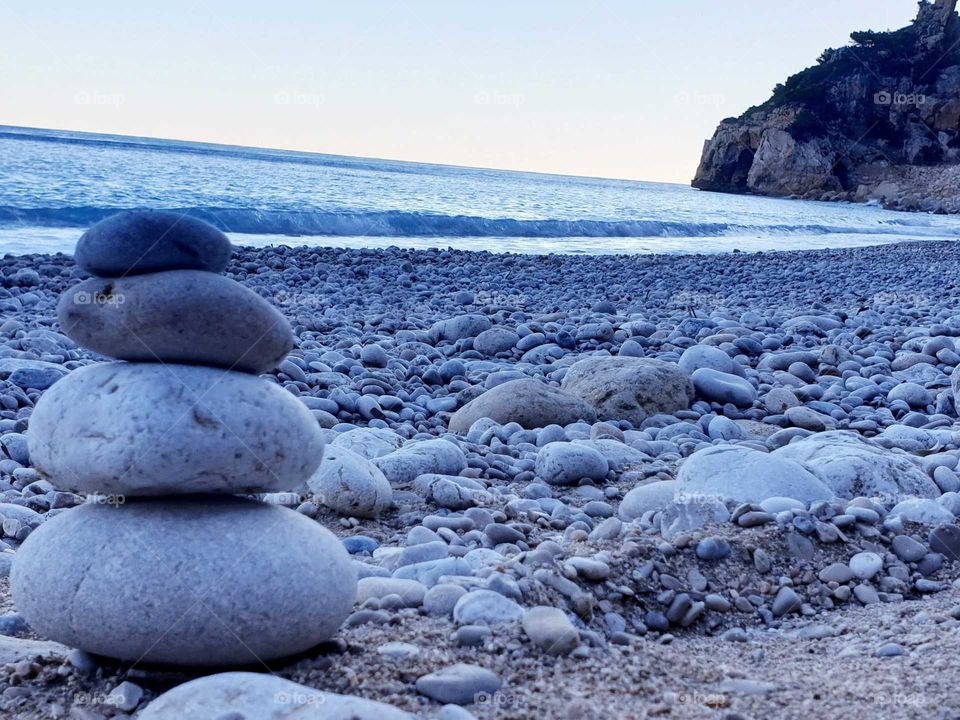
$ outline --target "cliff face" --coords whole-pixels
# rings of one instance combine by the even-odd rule
[[[956,0],[921,1],[917,18],[907,27],[890,33],[854,32],[851,46],[824,51],[816,65],[795,75],[776,87],[770,100],[722,122],[706,145],[692,185],[703,190],[823,199],[862,200],[877,199],[892,207],[960,213],[960,56],[960,20],[955,13]]]

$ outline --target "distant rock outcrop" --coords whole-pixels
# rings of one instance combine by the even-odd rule
[[[960,21],[955,10],[957,0],[921,1],[916,19],[907,27],[891,32],[854,32],[850,46],[826,50],[815,65],[778,84],[769,100],[738,117],[723,120],[705,146],[692,186],[705,190],[829,200],[880,201],[894,209],[960,212]]]

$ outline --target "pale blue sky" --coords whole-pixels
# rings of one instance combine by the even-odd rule
[[[368,0],[203,3],[196,0],[68,2],[61,0],[0,0],[0,123],[185,139],[476,166],[681,182],[692,178],[702,145],[719,120],[766,99],[774,84],[813,62],[824,47],[843,45],[852,31],[903,26],[916,12],[915,0],[599,0],[406,0],[395,2]]]

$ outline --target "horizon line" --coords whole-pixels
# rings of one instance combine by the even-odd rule
[[[645,180],[594,175],[582,175],[567,173],[465,165],[358,155],[352,155],[288,148],[248,145],[244,145],[178,138],[167,138],[144,135],[131,135],[60,128],[48,128],[0,123],[0,129],[8,128],[53,133],[71,133],[80,135],[103,136],[147,141],[188,143],[211,146],[218,148],[232,148],[273,152],[297,153],[306,155],[336,157],[381,162],[471,170],[501,172],[594,180],[605,180],[623,182],[674,185],[684,187],[692,187],[689,182],[685,183],[654,180]]]

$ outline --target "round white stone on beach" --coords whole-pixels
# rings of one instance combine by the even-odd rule
[[[77,265],[92,275],[103,277],[113,277],[180,269],[192,269],[218,273],[226,269],[232,250],[229,239],[220,230],[201,220],[178,213],[148,210],[133,210],[115,214],[99,222],[85,232],[78,241],[74,255]]]
[[[913,496],[932,498],[941,494],[935,483],[922,469],[918,460],[904,453],[896,453],[876,445],[856,433],[848,431],[829,431],[817,433],[788,444],[772,453],[774,457],[791,460],[802,464],[840,497],[850,498],[858,496],[899,498]]]
[[[201,677],[179,685],[157,697],[138,716],[139,720],[265,720],[415,720],[414,716],[389,705],[358,697],[322,691],[266,673],[230,672]]]
[[[239,493],[291,491],[301,486],[318,467],[324,450],[323,436],[315,419],[301,402],[277,385],[251,375],[198,366],[120,363],[104,363],[76,369],[44,394],[35,406],[27,433],[34,466],[61,489],[78,492],[133,496],[207,492]]]
[[[552,442],[541,448],[537,454],[535,467],[536,475],[551,485],[571,485],[583,479],[588,479],[596,481],[605,479],[609,469],[609,461],[597,450],[588,446],[562,442]]]
[[[652,482],[634,488],[627,492],[621,501],[618,510],[619,517],[625,521],[631,521],[639,518],[648,511],[659,511],[664,509],[673,502],[675,492],[676,480],[665,480]]]
[[[40,635],[92,653],[127,660],[204,666],[255,663],[304,651],[330,638],[350,612],[356,593],[356,578],[348,553],[331,533],[305,516],[283,507],[232,497],[209,496],[205,498],[143,499],[116,505],[89,503],[54,517],[31,534],[16,553],[10,584],[17,609]]]
[[[375,458],[373,462],[380,469],[390,482],[399,484],[412,482],[416,477],[425,474],[438,474],[455,475],[468,465],[463,451],[455,444],[443,439],[435,439],[408,443],[394,452]]]
[[[104,355],[130,361],[161,362],[208,365],[259,373],[275,368],[293,347],[294,339],[289,322],[270,304],[254,292],[232,280],[212,273],[192,270],[180,270],[112,279],[91,278],[62,293],[57,309],[59,321],[65,333],[79,344]]]
[[[743,502],[758,503],[773,497],[790,497],[806,503],[830,499],[835,494],[815,476],[798,463],[742,446],[713,446],[696,451],[681,464],[676,478],[676,497],[680,499],[686,497],[711,496]]]
[[[322,464],[308,480],[308,485],[324,505],[340,514],[353,517],[372,518],[379,516],[392,503],[392,488],[383,473],[369,460],[345,448],[330,445],[325,449]]]

